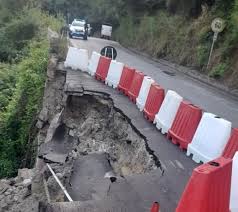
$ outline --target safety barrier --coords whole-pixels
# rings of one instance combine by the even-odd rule
[[[151,77],[147,76],[145,76],[143,80],[141,88],[138,96],[136,100],[136,104],[140,111],[144,111],[142,110],[144,109],[148,94],[150,90],[151,84],[155,82]]]
[[[154,121],[155,116],[159,111],[160,108],[162,104],[164,99],[165,93],[164,89],[159,86],[158,84],[154,83],[153,83],[150,88],[150,89],[146,102],[144,110],[144,114],[145,118],[152,122]]]
[[[141,72],[137,71],[135,71],[135,74],[134,74],[132,82],[129,90],[128,91],[128,95],[130,99],[133,103],[136,103],[136,98],[138,97],[140,89],[141,89],[142,83],[145,75]]]
[[[187,157],[193,154],[193,160],[198,163],[202,162],[205,163],[221,156],[230,137],[232,124],[229,122],[216,116],[216,115],[209,113],[204,113],[196,132],[193,139],[191,144],[188,145],[187,153]]]
[[[231,182],[231,186],[230,203],[230,211],[233,212],[238,212],[238,153],[237,151],[233,159],[232,174]]]
[[[108,73],[105,83],[110,86],[114,88],[117,88],[118,85],[121,77],[124,65],[124,64],[119,62],[113,61],[111,61],[111,62]]]
[[[234,128],[231,136],[229,140],[223,153],[223,157],[227,158],[231,158],[232,159],[237,151],[238,151],[238,128],[235,129]]]
[[[168,139],[172,139],[173,144],[179,144],[181,149],[187,149],[188,144],[192,142],[193,137],[196,131],[200,121],[202,117],[202,110],[199,108],[186,101],[183,101],[180,105],[177,113],[171,128],[168,132]]]
[[[92,76],[94,76],[96,72],[98,65],[101,55],[98,53],[94,51],[92,54],[90,61],[89,60],[88,73]]]
[[[104,82],[105,82],[107,76],[111,61],[111,59],[103,56],[101,56],[99,60],[98,66],[95,74],[95,78],[98,80],[100,80]]]
[[[200,166],[194,170],[192,175],[187,185],[180,201],[176,210],[176,212],[229,212],[229,202],[230,194],[231,178],[232,160],[221,157],[216,160]]]
[[[128,66],[124,66],[120,80],[118,87],[118,90],[122,92],[126,95],[128,96],[128,90],[130,89],[133,78],[135,73],[135,69],[127,67]]]
[[[201,109],[183,100],[183,98],[174,91],[169,90],[165,96],[164,89],[154,82],[154,80],[137,71],[122,64],[100,55],[94,51],[88,67],[88,71],[91,75],[95,75],[96,79],[104,81],[109,85],[121,91],[126,95],[134,102],[136,102],[140,110],[143,110],[144,116],[150,121],[154,122],[156,126],[163,134],[168,133],[168,138],[171,138],[173,143],[180,144],[180,148],[187,149],[187,155],[193,154],[193,160],[198,163],[212,161],[195,169],[176,210],[178,212],[201,212],[199,211],[208,212],[212,211],[221,212],[229,212],[229,205],[232,212],[238,212],[238,202],[237,204],[238,194],[237,190],[238,184],[238,153],[234,156],[235,153],[238,149],[238,129],[234,129],[231,137],[231,123],[210,113],[202,113]],[[79,65],[78,61],[71,60],[72,54],[74,60],[79,51],[77,48],[70,48],[64,65],[78,70]],[[233,155],[234,159],[232,178],[232,185],[231,182],[231,166]],[[155,203],[150,210],[157,211],[159,205]]]
[[[151,208],[150,212],[159,212],[160,208],[160,206],[158,202],[154,202]]]
[[[86,72],[88,69],[88,51],[84,49],[78,49],[73,47],[69,47],[68,52],[64,66],[67,67],[71,68],[75,70],[81,70]]]
[[[174,91],[170,90],[169,90],[166,95],[164,100],[158,113],[155,117],[154,124],[155,122],[156,126],[162,133],[163,134],[167,133],[168,131],[171,127],[177,112],[180,104],[183,100],[183,98]]]

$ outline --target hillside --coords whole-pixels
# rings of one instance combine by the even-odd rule
[[[237,24],[238,16],[238,0],[232,0],[228,1],[222,0],[142,0],[137,1],[133,0],[129,0],[109,1],[110,0],[69,1],[61,0],[55,5],[53,0],[43,0],[43,8],[53,14],[61,11],[70,22],[74,17],[79,17],[86,18],[94,27],[97,30],[102,22],[108,22],[113,24],[114,28],[114,38],[122,43],[123,45],[132,47],[145,52],[156,58],[161,58],[183,65],[191,67],[202,73],[218,80],[228,85],[231,90],[238,88],[237,83],[237,69],[236,58],[237,52],[236,47],[238,39],[238,28]],[[226,23],[226,28],[219,36],[217,41],[209,70],[206,69],[210,48],[212,43],[213,35],[211,28],[211,23],[213,19],[218,17],[223,18]]]

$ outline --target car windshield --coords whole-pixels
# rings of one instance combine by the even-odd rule
[[[81,22],[74,22],[73,21],[72,26],[75,26],[84,27],[85,23]]]

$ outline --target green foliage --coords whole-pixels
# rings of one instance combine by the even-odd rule
[[[0,100],[1,98],[0,107],[0,113],[5,110],[5,108],[8,104],[12,97],[14,91],[16,80],[15,72],[14,67],[6,64],[0,64]]]
[[[27,8],[20,12],[16,17],[11,19],[10,22],[1,28],[0,29],[0,62],[5,62],[3,61],[10,62],[19,61],[27,52],[23,49],[28,46],[29,41],[36,37],[41,38],[39,37],[46,36],[47,30],[48,26],[49,27],[54,30],[59,32],[64,23],[62,16],[58,15],[58,19],[44,13],[37,9],[29,9]]]
[[[56,31],[60,30],[64,23],[62,16],[58,15],[57,18],[51,16],[32,6],[37,5],[37,1],[33,0],[22,0],[18,1],[10,0],[0,0],[0,31],[0,61],[10,63],[0,63],[0,151],[0,178],[14,176],[25,158],[26,150],[29,143],[33,141],[31,139],[32,128],[34,127],[35,119],[40,107],[43,92],[49,52],[49,41],[46,40],[48,27]]]
[[[141,51],[145,51],[155,57],[163,57],[182,64],[196,64],[196,45],[199,39],[195,33],[195,27],[183,17],[178,15],[171,16],[166,12],[161,12],[155,16],[145,16],[142,18],[136,20],[129,16],[127,17],[123,17],[120,21],[120,26],[115,33],[115,38],[125,45],[134,47]],[[201,23],[197,23],[198,26]]]
[[[229,66],[228,67],[228,63],[224,63],[226,62],[222,63],[221,63],[215,66],[209,74],[210,77],[219,78],[221,78],[224,74],[226,70],[227,70]]]
[[[67,38],[56,38],[58,39],[53,39],[50,44],[50,53],[57,55],[57,57],[58,61],[62,61],[62,62],[66,60],[66,58],[68,50],[68,42]]]
[[[33,41],[29,47],[29,54],[15,67],[17,76],[16,85],[14,92],[4,112],[0,113],[0,161],[0,166],[6,167],[0,170],[0,176],[10,176],[16,172],[15,167],[19,166],[24,156],[26,143],[27,144],[31,126],[33,122],[41,102],[44,85],[45,73],[47,66],[49,45],[47,41],[44,40],[40,41]],[[4,154],[7,150],[13,154]]]

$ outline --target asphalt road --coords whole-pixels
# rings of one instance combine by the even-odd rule
[[[174,211],[193,169],[198,166],[178,148],[170,142],[151,124],[146,121],[143,116],[130,101],[126,97],[110,87],[106,86],[90,77],[86,74],[76,71],[68,71],[66,80],[69,90],[75,91],[76,87],[84,87],[85,91],[98,91],[108,93],[114,101],[115,107],[120,108],[140,133],[146,137],[149,147],[159,159],[165,172],[162,178],[159,169],[151,173],[127,179],[130,184],[143,200],[148,202],[144,204],[148,208],[152,201],[160,200],[162,211],[166,212],[170,212]],[[238,112],[237,101],[230,98],[212,87],[194,80],[173,69],[172,68],[145,58],[132,52],[121,46],[117,42],[93,38],[89,38],[89,41],[77,40],[70,40],[72,45],[76,47],[88,49],[90,54],[94,51],[100,52],[103,47],[109,45],[114,46],[118,52],[117,60],[135,68],[154,78],[166,90],[171,89],[177,92],[186,99],[207,111],[211,112],[232,122],[234,127],[238,127]],[[174,77],[164,73],[164,71],[175,73]]]
[[[164,88],[167,90],[169,89],[174,90],[190,102],[199,106],[204,110],[215,114],[232,122],[234,128],[238,127],[238,101],[235,100],[224,94],[212,87],[200,82],[190,78],[170,67],[160,63],[155,62],[144,57],[136,54],[130,51],[123,47],[117,42],[111,41],[90,37],[88,41],[84,41],[80,39],[72,39],[70,40],[73,46],[80,48],[88,49],[90,56],[93,50],[99,52],[105,46],[110,45],[116,48],[118,53],[117,61],[122,62],[139,70],[150,76]],[[176,73],[174,77],[163,72],[171,72]]]

